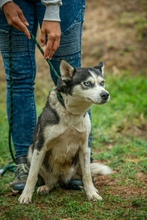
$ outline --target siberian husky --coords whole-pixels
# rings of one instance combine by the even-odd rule
[[[98,190],[94,186],[92,179],[92,177],[98,174],[109,174],[113,171],[107,166],[96,163],[90,163],[90,149],[88,145],[88,140],[91,128],[91,122],[89,116],[88,111],[92,104],[103,104],[108,102],[110,98],[109,92],[104,88],[105,84],[104,75],[104,65],[101,61],[99,65],[92,68],[73,68],[67,61],[62,60],[60,64],[60,70],[61,76],[58,81],[56,88],[51,91],[48,97],[46,105],[42,113],[39,118],[35,131],[33,145],[30,147],[28,156],[30,163],[30,169],[27,181],[24,189],[19,199],[19,202],[27,204],[31,202],[37,180],[38,174],[44,179],[45,185],[39,187],[37,193],[48,192],[53,188],[56,183],[66,183],[73,179],[82,178],[84,189],[88,200],[100,200],[103,198],[98,194]]]

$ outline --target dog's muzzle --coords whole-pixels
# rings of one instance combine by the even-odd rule
[[[103,91],[100,95],[102,100],[102,103],[104,103],[108,101],[110,97],[109,93],[107,91]]]

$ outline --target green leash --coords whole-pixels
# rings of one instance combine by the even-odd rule
[[[9,61],[10,77],[10,112],[9,127],[9,139],[8,137],[9,143],[9,148],[11,155],[12,158],[15,163],[15,159],[12,149],[12,140],[11,142],[12,134],[11,136],[12,132],[13,118],[13,112],[14,108],[13,103],[13,83],[12,68],[12,28],[10,25],[9,34]]]

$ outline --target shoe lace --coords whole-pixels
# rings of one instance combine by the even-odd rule
[[[28,168],[27,164],[20,164],[18,165],[17,166],[17,174],[18,172],[20,176],[26,174],[28,174],[29,170],[29,166]]]

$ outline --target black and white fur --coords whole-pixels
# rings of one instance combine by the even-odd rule
[[[88,111],[92,104],[103,104],[109,101],[110,97],[109,93],[104,89],[104,66],[102,62],[97,66],[93,68],[74,68],[69,63],[62,59],[60,66],[60,70],[61,76],[55,89],[50,92],[46,105],[38,120],[35,132],[33,145],[30,148],[28,157],[31,163],[28,178],[24,189],[19,199],[20,203],[30,203],[32,199],[32,195],[34,191],[38,175],[39,174],[44,178],[45,185],[39,187],[37,193],[48,192],[53,188],[56,183],[66,183],[73,179],[82,178],[84,187],[88,200],[100,200],[103,198],[98,194],[98,190],[94,186],[92,180],[92,176],[99,174],[109,174],[113,171],[109,167],[96,163],[90,164],[90,149],[88,146],[88,139],[91,128],[91,124]]]

